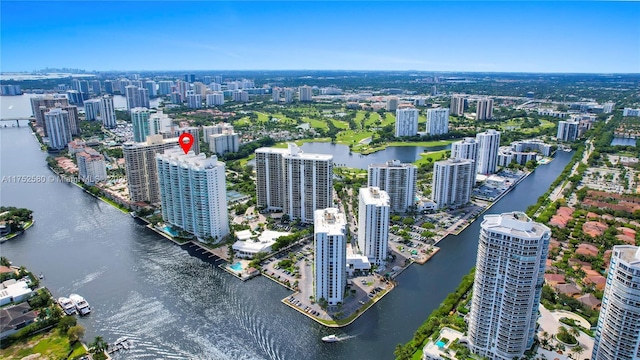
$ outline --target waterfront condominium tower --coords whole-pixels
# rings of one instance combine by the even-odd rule
[[[116,114],[115,114],[113,98],[109,95],[106,95],[101,98],[100,115],[104,128],[114,128],[117,126],[116,119]]]
[[[384,191],[376,187],[367,187],[359,189],[358,241],[358,246],[363,255],[368,257],[370,262],[379,265],[384,265],[387,260],[389,223],[390,214],[389,195]]]
[[[405,108],[401,109],[396,109],[395,137],[413,136],[417,134],[418,128],[418,110],[414,108]]]
[[[461,95],[455,95],[455,94],[451,96],[450,111],[451,114],[456,116],[460,116],[464,114],[465,102],[465,97]]]
[[[53,108],[44,114],[46,127],[48,130],[47,134],[48,140],[49,148],[53,150],[59,150],[67,148],[68,144],[72,139],[71,129],[69,117],[69,112],[60,108]]]
[[[31,103],[32,113],[36,120],[36,125],[42,127],[44,132],[45,136],[47,136],[47,130],[45,122],[45,118],[44,114],[49,111],[49,109],[56,107],[64,107],[69,106],[69,100],[65,95],[61,94],[57,94],[49,95],[51,94],[43,96],[37,96],[30,99]]]
[[[602,300],[602,305],[595,335],[594,348],[591,359],[596,360],[630,360],[640,359],[640,247],[627,245],[614,246],[605,288]]]
[[[196,155],[191,151],[186,155],[182,149],[177,147],[167,150],[162,154],[156,154],[156,162],[162,207],[162,216],[165,221],[194,235],[201,241],[209,241],[218,242],[229,234],[229,224],[227,206],[225,171],[225,164],[218,161],[216,156],[207,158],[205,154]]]
[[[491,129],[476,135],[476,141],[478,144],[478,150],[476,170],[480,174],[492,174],[496,172],[498,154],[500,142],[500,132]]]
[[[123,151],[129,194],[129,196],[132,202],[141,202],[156,203],[160,201],[160,196],[155,155],[175,146],[178,144],[178,138],[167,139],[163,139],[162,135],[152,135],[147,137],[146,142],[127,142],[123,144]]]
[[[561,120],[558,124],[558,128],[557,135],[558,140],[566,142],[571,142],[576,140],[578,135],[579,122],[575,121],[568,120],[568,121]]]
[[[94,121],[98,119],[99,117],[100,112],[101,100],[99,99],[91,99],[84,101],[85,120],[90,121]]]
[[[256,165],[258,206],[270,210],[283,210],[292,220],[298,219],[306,223],[313,223],[314,211],[332,206],[333,176],[332,170],[333,166],[333,155],[304,153],[297,145],[290,143],[287,149],[261,148],[256,150]]]
[[[343,301],[346,282],[346,219],[344,214],[339,212],[338,208],[329,208],[314,211],[314,293],[316,301],[323,299],[330,305],[335,305]]]
[[[438,209],[450,206],[453,207],[464,205],[469,203],[473,186],[475,181],[474,162],[471,160],[451,158],[447,160],[435,162],[432,183],[432,199],[437,205]]]
[[[541,293],[544,280],[545,264],[551,232],[549,228],[542,224],[534,222],[525,214],[520,212],[513,212],[486,216],[481,224],[471,308],[468,321],[468,334],[471,351],[479,356],[497,360],[510,360],[516,357],[520,357],[533,345]]]
[[[462,159],[472,160],[474,164],[473,168],[474,180],[475,182],[475,174],[477,173],[476,169],[477,165],[478,145],[475,138],[467,137],[462,140],[452,143],[451,152],[451,158],[455,158]]]
[[[427,119],[426,132],[430,135],[439,135],[448,133],[449,115],[449,109],[445,108],[438,108],[434,109],[427,109]]]
[[[484,98],[477,101],[477,108],[476,110],[477,120],[489,120],[493,118],[493,104],[494,100],[490,98]]]
[[[406,212],[415,205],[417,173],[417,166],[407,163],[402,163],[398,160],[394,160],[381,164],[373,164],[368,166],[368,187],[376,187],[387,192],[390,199],[390,210],[393,212]]]

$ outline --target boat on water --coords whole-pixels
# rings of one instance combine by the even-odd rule
[[[60,297],[57,301],[58,303],[62,308],[66,315],[72,315],[76,313],[76,308],[75,304],[71,299],[64,297]]]
[[[71,294],[69,297],[73,302],[77,310],[80,315],[86,315],[90,313],[91,309],[87,301],[81,296],[77,294]]]
[[[340,340],[337,336],[332,334],[333,335],[327,335],[329,336],[322,337],[322,341],[325,342],[336,342]]]

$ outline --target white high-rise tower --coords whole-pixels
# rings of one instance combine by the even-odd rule
[[[437,205],[438,209],[450,206],[460,206],[469,203],[473,186],[475,181],[474,164],[472,160],[459,159],[454,158],[435,162],[432,183],[432,199]]]
[[[368,187],[377,187],[387,192],[390,199],[390,207],[392,212],[407,212],[416,202],[417,165],[402,163],[398,160],[394,160],[381,164],[373,164],[368,167]]]
[[[402,109],[396,109],[395,137],[413,136],[417,134],[418,128],[418,110],[414,108],[406,108]]]
[[[343,301],[346,282],[346,219],[344,214],[339,212],[337,208],[329,208],[314,211],[314,293],[316,301],[323,299],[327,301],[329,305],[335,305]]]
[[[614,246],[605,288],[602,300],[602,306],[596,330],[594,348],[591,359],[596,360],[634,360],[640,358],[640,247],[627,245]]]
[[[368,187],[359,189],[358,246],[363,255],[368,257],[369,262],[379,265],[384,265],[387,259],[388,245],[388,239],[390,212],[389,195],[384,191],[376,187]]]
[[[168,222],[196,236],[199,240],[218,242],[224,238],[229,232],[229,225],[226,193],[225,164],[218,161],[216,156],[207,158],[205,154],[196,155],[191,151],[186,155],[182,149],[176,147],[156,155],[156,162],[161,199],[163,219]]]
[[[476,134],[476,141],[478,144],[478,152],[476,169],[478,174],[492,174],[496,172],[498,154],[500,143],[500,132],[492,129]]]
[[[116,116],[114,108],[113,98],[109,95],[105,95],[105,96],[101,98],[100,115],[104,128],[115,128],[117,125],[116,120]]]
[[[439,108],[435,109],[427,109],[427,119],[426,132],[430,135],[439,135],[448,133],[449,115],[449,109],[443,108]]]
[[[481,225],[472,300],[468,323],[468,337],[472,352],[480,356],[496,360],[510,360],[516,357],[520,357],[533,345],[541,293],[544,282],[545,264],[551,232],[549,228],[542,224],[534,222],[522,212],[512,212],[495,215],[486,215]]]

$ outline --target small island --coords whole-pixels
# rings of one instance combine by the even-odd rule
[[[32,211],[25,208],[21,208],[1,206],[0,209],[0,243],[13,238],[23,233],[27,229],[33,225]]]

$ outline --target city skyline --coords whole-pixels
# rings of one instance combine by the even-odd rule
[[[640,7],[636,3],[574,2],[549,3],[545,2],[492,3],[478,2],[409,2],[403,3],[373,2],[364,7],[358,2],[337,3],[287,2],[286,6],[270,2],[203,2],[191,3],[159,2],[65,3],[61,2],[1,2],[1,30],[3,34],[1,59],[4,71],[31,71],[48,67],[67,67],[103,71],[121,68],[121,54],[140,54],[126,58],[127,70],[154,71],[173,69],[192,71],[207,69],[234,70],[278,70],[285,69],[362,70],[508,72],[634,73],[640,72],[640,35],[637,20],[640,15]],[[202,32],[223,35],[189,41],[173,27],[178,23],[197,24]],[[422,14],[428,17],[427,23],[402,20],[407,14]],[[65,7],[66,22],[50,14],[61,7]],[[464,46],[450,46],[457,39],[463,40]],[[596,47],[605,47],[611,51],[592,51]],[[42,52],[55,55],[42,58]],[[84,48],[96,43],[101,45]]]

